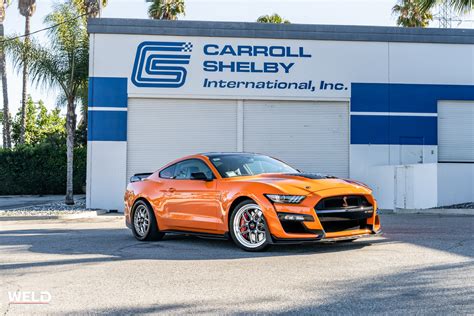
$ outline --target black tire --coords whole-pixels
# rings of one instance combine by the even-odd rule
[[[257,246],[248,246],[242,241],[244,237],[242,236],[237,236],[234,230],[236,216],[240,215],[241,211],[247,208],[254,206],[260,208],[257,203],[252,200],[245,200],[238,204],[232,211],[229,222],[229,232],[232,239],[235,244],[242,249],[246,251],[253,252],[265,251],[270,245],[268,230],[263,214],[259,218],[258,224],[255,224],[255,231],[257,231],[258,225],[263,226],[265,230],[265,232],[258,231],[256,238],[260,238],[258,236],[264,235],[264,242],[259,241]]]
[[[165,234],[159,231],[158,224],[156,218],[152,209],[145,201],[140,200],[135,203],[133,207],[133,211],[131,215],[131,221],[132,231],[135,238],[140,241],[154,241],[161,240]],[[145,219],[147,215],[148,224],[147,228],[144,228],[143,225],[140,225]],[[137,225],[135,225],[137,220],[140,221]],[[142,217],[145,216],[145,218]]]

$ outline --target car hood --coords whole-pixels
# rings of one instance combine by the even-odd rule
[[[253,176],[230,178],[227,179],[231,181],[263,183],[272,186],[287,194],[294,194],[305,195],[331,189],[346,189],[354,193],[365,194],[371,193],[371,190],[363,185],[353,181],[319,174],[310,174],[300,173],[298,174],[264,174]]]

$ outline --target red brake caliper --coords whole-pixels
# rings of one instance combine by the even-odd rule
[[[247,234],[248,234],[248,232],[246,233],[243,232],[246,230],[246,227],[244,227],[245,222],[244,218],[247,219],[246,215],[248,214],[244,213],[243,216],[240,221],[240,230],[242,234],[242,235]]]

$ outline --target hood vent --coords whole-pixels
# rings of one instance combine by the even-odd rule
[[[309,179],[337,179],[337,177],[318,173],[291,173],[286,175],[295,176],[306,178]]]

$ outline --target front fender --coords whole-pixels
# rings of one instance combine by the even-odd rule
[[[225,226],[225,231],[229,231],[229,221],[233,208],[236,204],[235,202],[244,198],[247,198],[252,200],[258,204],[262,210],[268,227],[271,233],[276,233],[278,234],[284,231],[279,221],[276,210],[272,202],[267,199],[264,194],[285,194],[278,190],[276,190],[273,186],[261,183],[254,183],[243,186],[239,189],[230,191],[223,191],[223,215]]]

